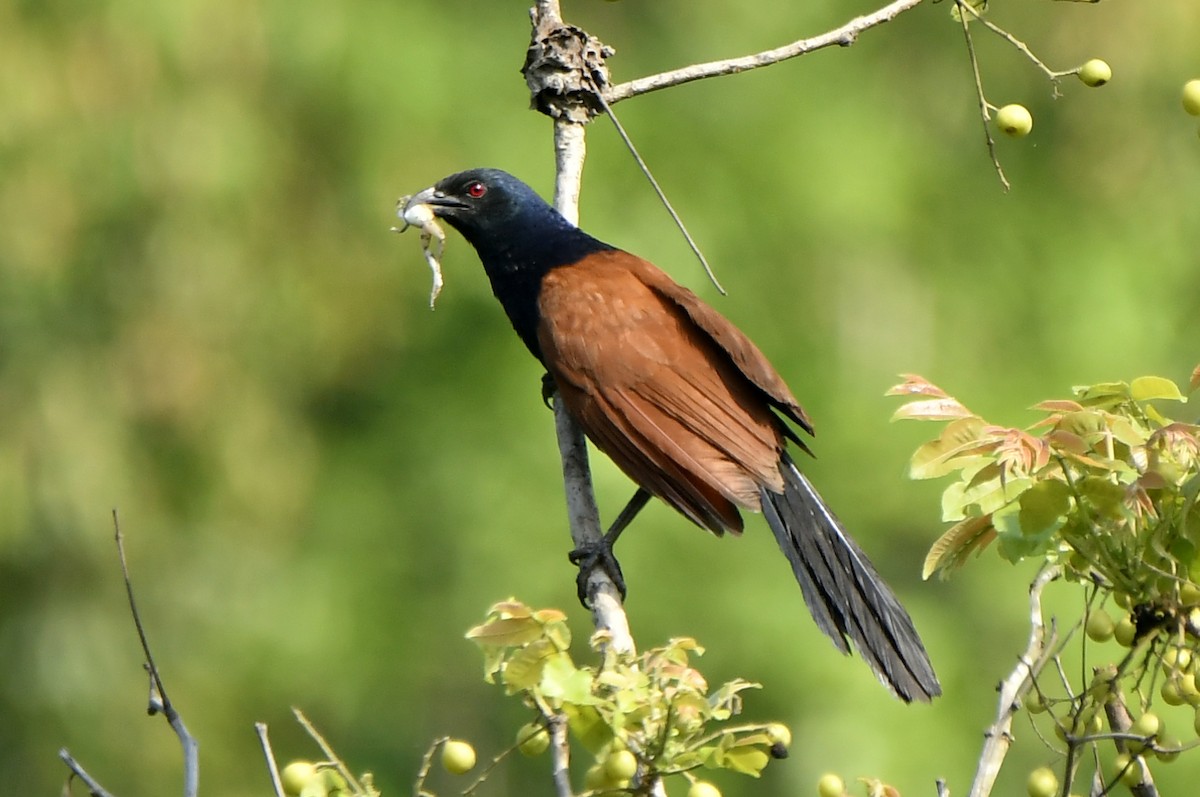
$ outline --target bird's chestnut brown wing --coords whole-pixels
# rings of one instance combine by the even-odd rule
[[[759,509],[759,486],[778,488],[782,426],[755,385],[748,380],[730,356],[681,306],[645,282],[643,271],[649,264],[623,252],[606,252],[590,256],[576,265],[558,267],[544,277],[539,298],[540,322],[538,336],[545,365],[557,382],[563,401],[591,439],[635,481],[701,525],[714,530],[742,528],[735,506]]]

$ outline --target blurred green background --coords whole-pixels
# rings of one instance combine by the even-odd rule
[[[532,112],[520,73],[528,32],[527,2],[199,0],[17,0],[0,5],[0,776],[5,794],[54,794],[67,774],[55,752],[65,745],[116,795],[173,793],[180,787],[178,743],[163,721],[145,717],[146,682],[115,559],[110,511],[118,508],[144,619],[169,692],[201,744],[203,793],[236,796],[270,793],[252,723],[267,721],[280,759],[317,755],[288,712],[301,705],[356,769],[372,769],[385,794],[405,793],[428,740],[445,733],[471,738],[485,756],[504,748],[526,715],[480,681],[480,658],[461,633],[504,596],[571,610],[579,639],[589,627],[576,602],[551,418],[539,399],[539,369],[510,331],[469,246],[452,234],[444,261],[447,286],[433,314],[416,234],[391,235],[395,199],[467,166],[502,166],[549,194],[553,169],[550,122]],[[718,298],[605,119],[591,129],[581,218],[592,233],[650,258],[713,301],[770,355],[819,426],[810,474],[911,608],[947,691],[933,707],[898,705],[858,661],[843,661],[815,629],[773,540],[756,519],[742,540],[715,540],[656,505],[621,543],[633,629],[643,646],[690,634],[710,648],[701,665],[714,683],[740,675],[766,685],[747,699],[747,717],[790,722],[798,738],[790,761],[770,768],[762,782],[718,777],[727,795],[811,794],[819,771],[885,777],[907,794],[930,793],[936,776],[965,791],[1000,680],[1025,642],[1028,566],[1011,568],[989,552],[950,583],[920,583],[922,555],[941,530],[937,485],[906,481],[907,456],[935,428],[887,422],[897,402],[881,395],[901,372],[920,372],[998,422],[1032,422],[1022,408],[1077,384],[1156,373],[1183,381],[1197,360],[1200,139],[1177,99],[1183,81],[1200,73],[1200,21],[1190,0],[1138,4],[995,0],[992,15],[1058,69],[1100,55],[1114,67],[1113,83],[1095,91],[1068,77],[1057,100],[1044,77],[1005,43],[979,28],[976,41],[991,102],[1025,102],[1036,118],[1031,137],[997,144],[1014,189],[1004,195],[987,157],[962,34],[944,4],[923,6],[844,49],[635,99],[616,109],[731,293]],[[616,81],[814,35],[874,7],[870,2],[565,1],[566,16],[618,49],[610,64]],[[551,794],[545,760],[504,767],[483,794]],[[1053,759],[1024,724],[1001,788],[1015,794],[1030,767]],[[602,457],[594,463],[602,505],[611,517],[632,488]],[[1186,755],[1162,784],[1191,783]],[[1076,596],[1058,588],[1064,618],[1079,612]]]

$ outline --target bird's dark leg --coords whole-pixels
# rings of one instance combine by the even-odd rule
[[[552,409],[552,401],[555,397],[557,393],[557,387],[553,378],[549,372],[542,374],[541,385],[541,392],[543,403],[548,409]]]
[[[582,604],[586,606],[587,582],[589,574],[596,568],[602,568],[609,576],[620,593],[623,602],[626,596],[626,587],[621,570],[612,549],[620,535],[652,497],[650,493],[639,487],[601,540],[597,543],[577,548],[569,553],[569,560],[579,568],[577,579],[577,593]]]

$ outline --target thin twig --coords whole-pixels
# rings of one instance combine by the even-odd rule
[[[718,280],[706,258],[687,229],[682,219],[678,214],[643,159],[629,136],[609,105],[604,99],[601,92],[597,91],[596,95],[604,110],[639,167],[682,234],[691,249],[702,265],[707,275],[720,294],[728,295]]]
[[[1013,718],[1021,703],[1022,698],[1029,692],[1037,675],[1049,660],[1054,646],[1054,639],[1048,640],[1041,605],[1041,597],[1044,587],[1060,574],[1059,567],[1045,567],[1038,573],[1030,587],[1029,598],[1030,632],[1027,647],[1014,670],[1000,683],[997,717],[985,735],[986,739],[969,796],[974,797],[986,797],[990,794],[1012,741],[1011,729]]]
[[[181,745],[184,763],[184,797],[195,797],[198,793],[199,760],[198,755],[198,742],[188,731],[182,718],[171,703],[153,657],[139,613],[134,595],[117,512],[114,508],[112,513],[115,540],[121,569],[131,613],[145,658],[145,663],[150,679],[150,695],[148,709],[148,714],[162,713],[178,737]]]
[[[295,717],[309,735],[321,749],[326,761],[332,764],[339,773],[346,781],[355,794],[363,793],[363,787],[332,748],[299,708],[293,706],[292,710]]]
[[[448,737],[440,737],[433,742],[423,756],[414,781],[413,793],[414,797],[433,797],[432,793],[424,790],[424,784],[429,774],[434,756],[439,748],[451,739]]]
[[[814,37],[793,42],[781,47],[746,56],[693,65],[615,85],[606,94],[606,99],[611,104],[639,95],[701,79],[734,74],[756,68],[767,66],[827,47],[852,45],[861,32],[894,19],[898,15],[919,5],[924,0],[896,0],[872,13],[855,18],[840,27]]]
[[[990,117],[990,106],[986,99],[982,84],[982,80],[967,17],[960,11],[965,7],[970,7],[962,0],[954,0],[960,10],[959,15],[963,30],[974,78],[988,152],[1005,192],[1009,191],[1011,186],[1005,175],[996,153],[995,142],[989,125]]]
[[[65,747],[59,750],[59,757],[71,771],[74,777],[78,777],[89,788],[89,794],[93,797],[113,797],[113,795],[102,787],[69,753]]]
[[[262,722],[256,722],[254,726],[266,761],[276,797],[284,797],[283,787],[277,764],[268,736],[268,726]]]
[[[1078,73],[1078,68],[1061,71],[1053,70],[1040,60],[1025,43],[995,24],[985,17],[973,6],[960,0],[955,0],[961,13],[964,9],[988,29],[1002,38],[1019,51],[1049,78],[1054,85],[1056,96],[1058,80],[1063,77]]]

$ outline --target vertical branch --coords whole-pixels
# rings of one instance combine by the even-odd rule
[[[555,425],[561,457],[569,521],[573,542],[577,548],[599,544],[604,536],[593,491],[584,434],[560,401],[554,401]],[[554,142],[556,164],[555,207],[568,220],[577,223],[579,216],[578,204],[586,149],[584,123],[561,115],[555,119]],[[610,577],[600,568],[594,568],[588,576],[587,595],[596,629],[609,632],[613,650],[633,653],[634,646],[619,592]],[[534,35],[563,25],[558,0],[538,0],[533,13]]]

